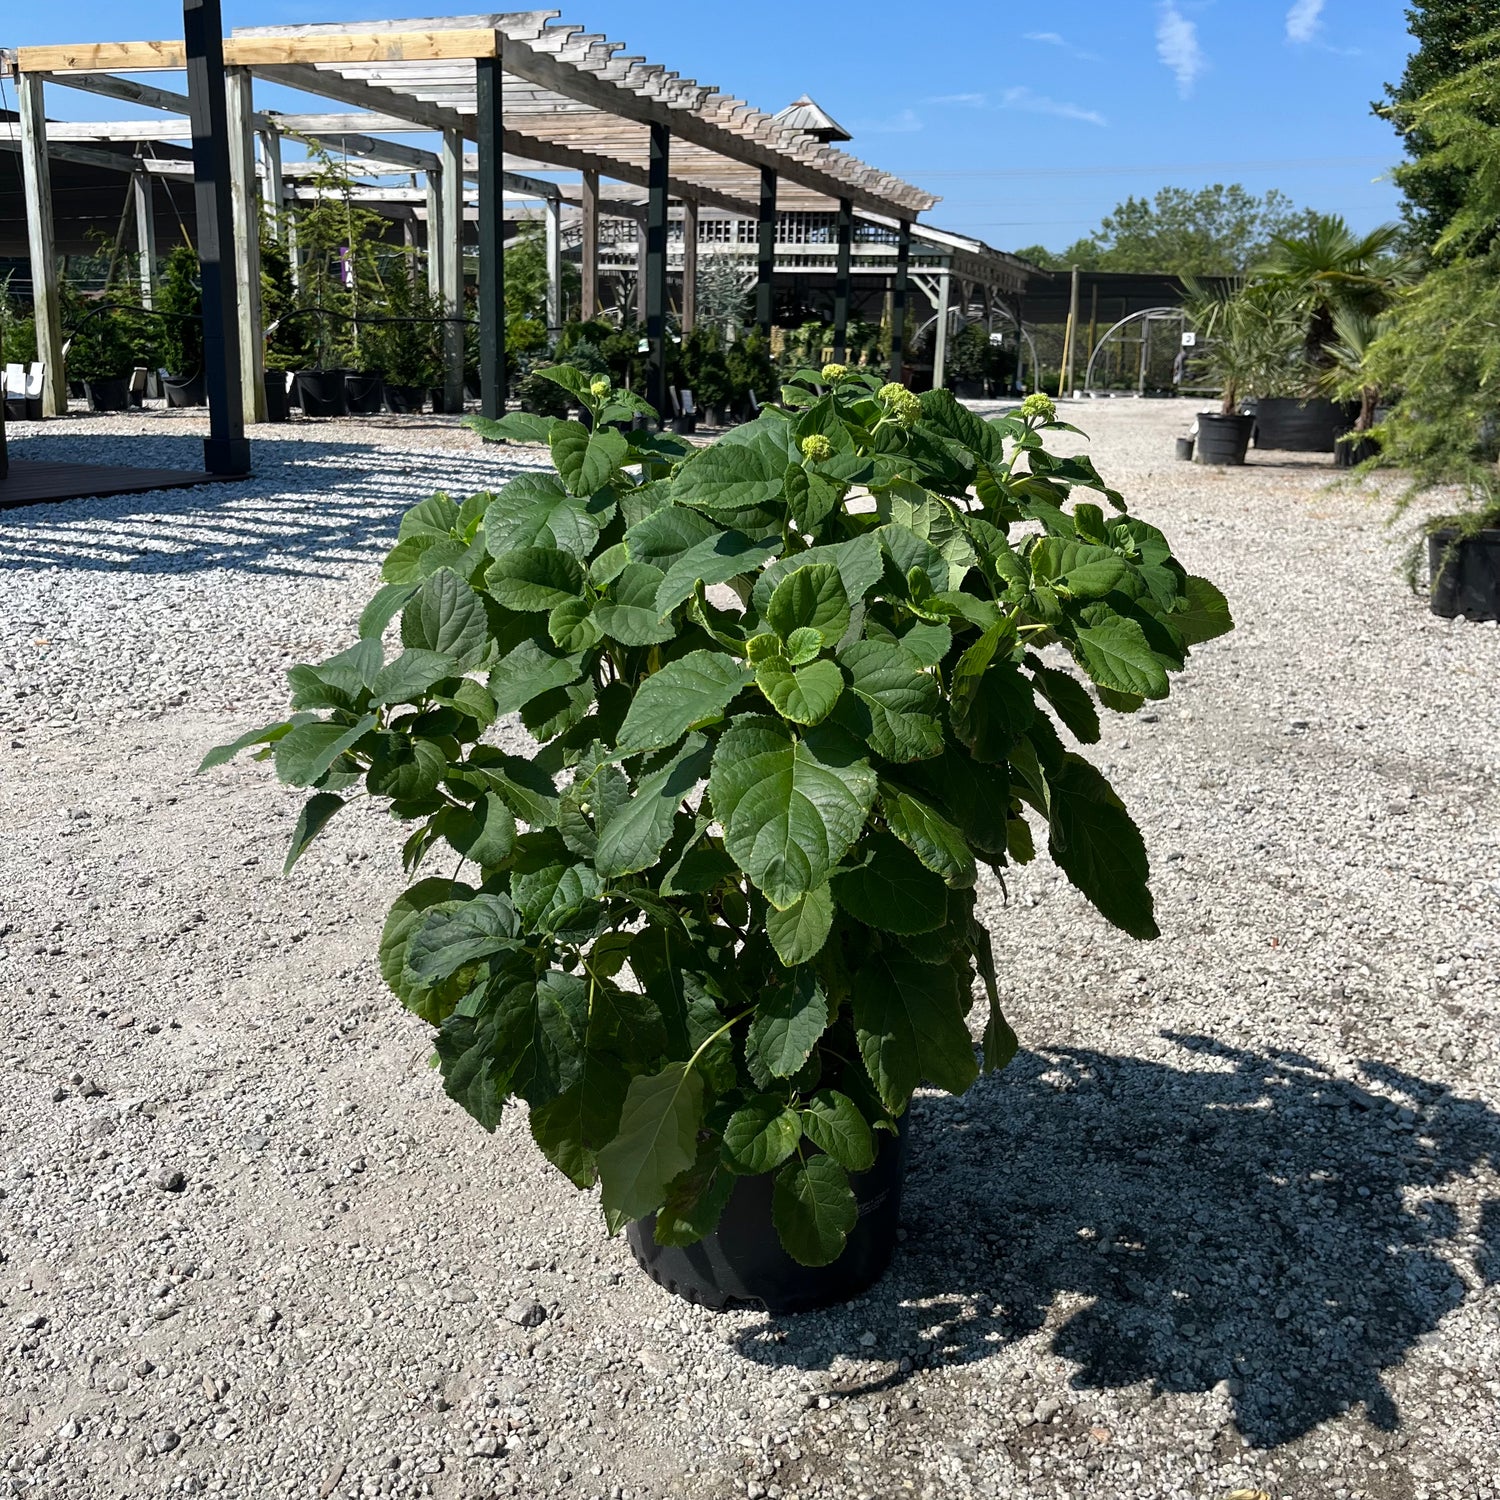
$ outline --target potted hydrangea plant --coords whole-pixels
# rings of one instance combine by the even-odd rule
[[[923,395],[834,366],[793,376],[779,404],[703,449],[629,424],[641,402],[567,366],[543,371],[587,410],[589,424],[520,413],[474,425],[491,438],[548,443],[555,466],[459,502],[437,495],[407,512],[355,644],[325,662],[292,668],[292,715],[209,753],[205,768],[252,747],[285,782],[309,790],[287,866],[353,797],[370,795],[407,826],[402,860],[411,883],[393,905],[379,944],[382,973],[400,1001],[430,1025],[444,1088],[487,1129],[519,1098],[538,1147],[579,1188],[599,1186],[605,1218],[663,1285],[715,1306],[741,1300],[785,1310],[853,1295],[881,1273],[893,1248],[907,1105],[922,1083],[957,1093],[1014,1054],[988,931],[976,916],[980,873],[1033,859],[1036,828],[1059,867],[1106,919],[1141,939],[1156,936],[1145,843],[1117,795],[1080,749],[1100,739],[1100,709],[1128,714],[1166,695],[1190,648],[1231,628],[1223,596],[1179,565],[1161,531],[1130,515],[1087,458],[1050,455],[1045,440],[1065,427],[1044,395],[986,423],[941,390]],[[495,725],[517,712],[536,748],[525,755],[496,742]]]

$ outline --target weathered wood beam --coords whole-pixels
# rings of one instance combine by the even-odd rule
[[[545,202],[545,255],[547,272],[546,317],[549,335],[554,338],[560,333],[564,322],[563,270],[561,235],[561,199],[554,194]]]
[[[581,321],[589,321],[596,316],[598,309],[598,203],[599,173],[590,170],[583,173],[581,195]]]
[[[449,321],[444,326],[444,371],[445,409],[452,414],[463,411],[464,377],[464,326],[455,320],[464,314],[464,297],[462,242],[464,221],[462,169],[462,133],[456,129],[444,132],[442,151],[440,244],[439,248],[443,310]]]
[[[136,172],[132,179],[132,195],[135,221],[139,286],[143,306],[148,309],[153,308],[156,258],[156,247],[153,179],[146,172]]]
[[[154,175],[191,177],[193,164],[185,160],[157,160],[104,151],[87,146],[63,142],[52,142],[49,137],[46,148],[49,157],[101,169],[129,173],[144,169]],[[0,121],[0,148],[19,152],[23,149],[20,125]]]
[[[834,299],[834,360],[840,362],[845,361],[847,354],[847,330],[849,317],[853,230],[853,209],[851,201],[846,198],[840,200],[836,223],[837,256],[836,261]]]
[[[664,122],[650,125],[650,155],[648,213],[646,233],[645,296],[645,330],[648,343],[646,369],[646,400],[664,420],[667,414],[667,377],[666,344],[668,193],[670,135]]]
[[[504,296],[504,260],[505,238],[503,164],[502,70],[498,59],[481,59],[476,65],[476,129],[478,149],[479,218],[478,297],[480,360],[481,408],[484,417],[499,418],[504,414],[506,398],[506,312]],[[547,295],[550,312],[551,289]]]
[[[905,373],[905,338],[911,235],[911,224],[907,221],[901,221],[898,231],[896,269],[891,285],[891,381],[903,382]]]
[[[775,170],[762,167],[758,215],[758,258],[756,292],[756,322],[761,334],[769,340],[773,319],[773,285],[775,266],[778,179]]]
[[[42,78],[22,75],[16,78],[22,139],[21,150],[37,349],[45,370],[42,397],[43,416],[66,415],[67,407],[57,267]]]
[[[695,200],[687,199],[683,205],[683,273],[681,311],[681,328],[684,333],[692,331],[696,324],[697,269],[698,263],[698,206]]]
[[[258,190],[256,173],[251,74],[242,67],[225,68],[225,85],[233,224],[233,268],[238,290],[237,307],[242,407],[246,424],[252,424],[266,420]]]
[[[285,193],[280,132],[274,128],[257,131],[260,140],[263,169],[261,179],[262,195],[268,231],[278,241],[284,240],[286,228],[285,219]]]
[[[493,29],[455,31],[399,32],[341,32],[317,36],[232,36],[222,41],[225,66],[327,65],[488,58],[498,57],[500,39]],[[186,67],[185,44],[176,40],[30,46],[16,49],[17,71],[53,74],[114,72],[181,71]]]

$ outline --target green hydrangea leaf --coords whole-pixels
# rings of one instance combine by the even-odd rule
[[[801,1125],[797,1115],[778,1094],[764,1094],[753,1099],[734,1113],[724,1127],[723,1137],[726,1158],[733,1170],[744,1175],[757,1175],[774,1170],[792,1154],[801,1138]]]
[[[732,699],[755,679],[741,662],[725,654],[697,649],[667,664],[640,684],[622,726],[618,743],[618,752],[628,755],[676,744],[687,731],[717,722]]]
[[[703,1104],[703,1082],[696,1071],[677,1061],[656,1074],[637,1076],[630,1081],[617,1136],[597,1154],[604,1210],[630,1221],[647,1216],[663,1204],[671,1181],[694,1164]]]
[[[773,1187],[772,1218],[783,1246],[795,1260],[812,1268],[832,1264],[844,1250],[848,1236],[858,1219],[857,1203],[845,1169],[830,1155],[817,1155],[805,1161],[791,1161],[779,1171]]]
[[[783,910],[768,906],[766,917],[767,934],[782,964],[788,967],[808,963],[822,951],[830,932],[834,911],[830,886],[820,885],[795,901]]]
[[[873,1165],[875,1157],[874,1137],[868,1123],[853,1100],[843,1093],[830,1089],[822,1089],[811,1097],[801,1111],[802,1132],[810,1142],[851,1172],[866,1171]]]

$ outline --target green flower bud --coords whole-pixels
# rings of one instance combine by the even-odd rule
[[[612,388],[610,380],[606,377],[601,375],[593,378],[590,383],[589,390],[594,397],[601,399],[609,394]]]
[[[800,440],[799,447],[805,458],[813,463],[823,462],[832,456],[834,450],[830,438],[820,433],[813,433]]]
[[[1044,423],[1050,423],[1056,419],[1056,409],[1054,401],[1044,393],[1037,392],[1025,397],[1020,408],[1023,418],[1037,420]]]
[[[879,399],[888,409],[896,425],[906,429],[915,426],[921,415],[921,403],[919,397],[902,384],[893,382],[882,385],[877,394]]]
[[[823,381],[827,383],[833,383],[844,379],[849,373],[847,365],[837,363],[829,363],[822,367],[821,374]]]

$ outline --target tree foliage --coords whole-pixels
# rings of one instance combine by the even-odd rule
[[[1491,82],[1487,92],[1479,86],[1465,102],[1449,96],[1432,108],[1436,92],[1480,63],[1500,63],[1500,0],[1428,0],[1407,8],[1409,30],[1418,43],[1398,83],[1386,86],[1384,101],[1373,106],[1397,125],[1409,160],[1393,174],[1406,199],[1402,212],[1414,242],[1426,247],[1437,246],[1468,199],[1472,165],[1464,135],[1491,133],[1500,125],[1500,94]],[[1460,101],[1467,128],[1456,132],[1444,128],[1443,117]]]
[[[518,1096],[540,1149],[581,1188],[598,1184],[611,1226],[657,1212],[657,1239],[690,1243],[712,1229],[737,1175],[775,1172],[773,1219],[788,1251],[807,1264],[834,1260],[856,1218],[849,1174],[871,1165],[873,1132],[890,1132],[921,1082],[959,1093],[979,1072],[968,1021],[980,988],[988,1009],[983,1065],[1002,1066],[1015,1050],[975,892],[978,870],[1033,858],[1032,818],[1061,870],[1110,922],[1143,939],[1157,935],[1143,839],[1102,773],[1074,748],[1100,739],[1097,702],[1124,713],[1166,696],[1191,647],[1231,628],[1223,596],[1178,565],[1162,532],[1130,515],[1088,460],[1048,454],[1046,436],[1067,429],[1044,396],[986,423],[939,390],[923,396],[838,367],[798,373],[776,406],[702,450],[630,423],[642,403],[562,365],[545,372],[587,410],[589,423],[518,415],[474,426],[492,438],[547,442],[556,472],[524,471],[497,493],[427,499],[407,513],[353,647],[290,672],[293,716],[210,753],[206,767],[254,746],[285,782],[310,791],[289,864],[353,796],[368,795],[407,825],[404,864],[414,882],[391,909],[380,947],[381,972],[403,1003],[431,1025],[445,1089],[488,1129]],[[529,757],[495,744],[490,728],[516,712],[536,743]]]
[[[1199,190],[1164,186],[1151,198],[1130,196],[1102,220],[1100,228],[1056,255],[1037,245],[1017,253],[1045,268],[1056,269],[1075,265],[1088,270],[1204,276],[1242,275],[1263,259],[1276,235],[1296,234],[1312,220],[1310,211],[1298,209],[1290,197],[1274,188],[1259,198],[1239,184],[1215,184]]]

